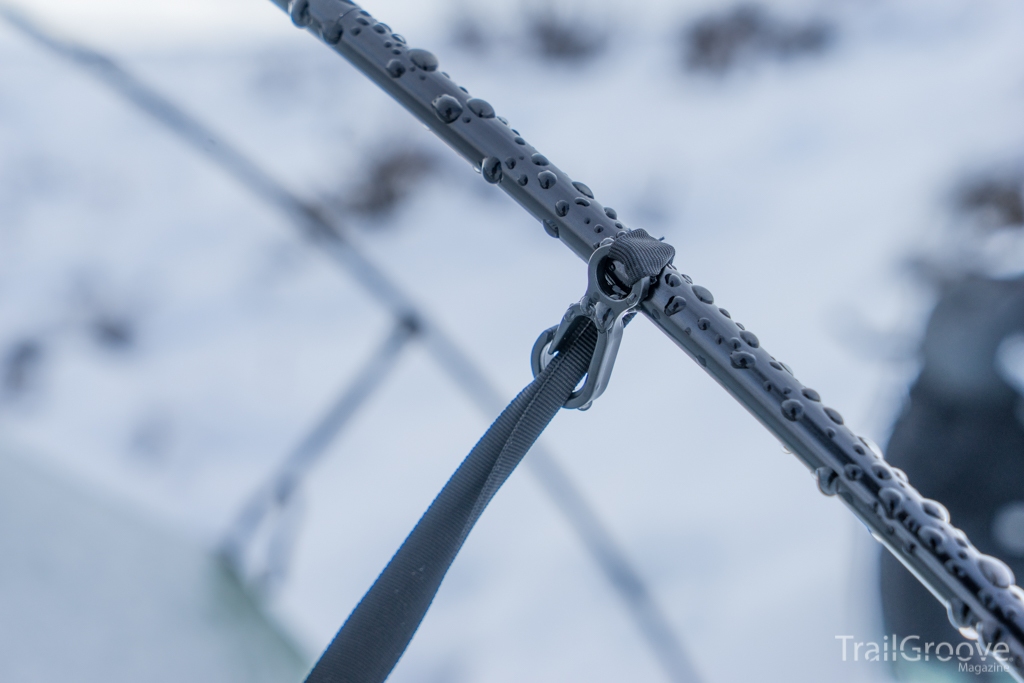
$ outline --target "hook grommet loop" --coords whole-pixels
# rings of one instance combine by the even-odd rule
[[[610,294],[602,284],[603,269],[615,242],[609,238],[591,255],[588,265],[588,283],[587,292],[581,300],[568,308],[560,324],[543,331],[535,343],[531,355],[531,366],[534,376],[539,375],[561,349],[563,342],[580,325],[593,324],[597,331],[597,341],[583,385],[572,393],[564,405],[564,408],[586,410],[602,394],[608,383],[621,340],[625,317],[645,298],[650,282],[649,278],[643,277],[636,281],[625,295],[620,297]]]

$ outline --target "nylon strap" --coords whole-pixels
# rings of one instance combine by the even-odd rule
[[[306,683],[383,683],[400,658],[425,615],[445,575],[482,511],[586,374],[598,337],[592,323],[577,328],[564,349],[511,403],[484,434],[441,491],[364,597],[358,604],[306,679]]]

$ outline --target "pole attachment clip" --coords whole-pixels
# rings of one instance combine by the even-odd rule
[[[539,375],[560,350],[567,335],[581,324],[592,323],[597,331],[597,341],[583,385],[574,391],[564,405],[564,408],[586,410],[602,394],[608,383],[621,340],[625,319],[647,295],[651,279],[645,276],[637,280],[627,292],[620,294],[607,272],[610,264],[609,255],[616,240],[607,237],[591,255],[588,265],[588,288],[583,298],[569,307],[560,323],[542,332],[535,343],[531,353],[531,365],[534,376]]]

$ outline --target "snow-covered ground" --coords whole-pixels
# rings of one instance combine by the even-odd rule
[[[872,329],[913,341],[922,326],[931,296],[908,276],[907,258],[941,246],[949,229],[947,191],[965,172],[1024,154],[1024,6],[1010,0],[782,3],[782,13],[825,15],[837,28],[835,45],[818,57],[750,65],[720,80],[681,69],[679,27],[721,2],[681,7],[665,2],[589,5],[594,21],[609,28],[608,50],[585,63],[551,63],[524,48],[518,3],[414,2],[364,3],[416,46],[429,47],[457,81],[488,101],[551,160],[589,185],[633,227],[644,227],[676,245],[678,267],[695,278],[860,432],[883,444],[915,365],[873,352]],[[39,453],[71,476],[213,545],[243,501],[305,432],[387,333],[391,321],[343,271],[299,238],[285,219],[90,77],[0,25],[0,351],[33,341],[40,352],[25,391],[0,403],[0,438]],[[873,638],[872,545],[839,501],[823,498],[801,465],[654,327],[638,320],[627,333],[609,390],[589,412],[559,415],[544,437],[638,565],[707,681],[884,680],[883,664],[859,668],[841,661],[839,633]],[[434,156],[437,165],[393,215],[383,220],[348,217],[363,247],[439,321],[510,396],[528,382],[530,345],[585,287],[584,265],[361,76],[264,0],[158,2],[37,0],[33,16],[104,49],[308,197],[328,197],[360,183],[366,158],[384,149],[411,149]],[[624,608],[526,470],[511,478],[471,535],[393,681],[596,681],[663,680]],[[413,348],[308,481],[293,572],[268,608],[314,658],[489,422],[420,348]],[[460,48],[450,39],[462,11],[472,11],[490,39],[482,52]],[[109,323],[129,331],[127,344],[95,332]]]

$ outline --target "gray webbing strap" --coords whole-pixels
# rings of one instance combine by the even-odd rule
[[[514,400],[494,422],[446,484],[367,593],[358,604],[306,679],[306,683],[379,683],[385,680],[403,653],[425,615],[445,575],[480,514],[585,375],[594,350],[597,335],[592,323],[576,330],[566,346]]]

